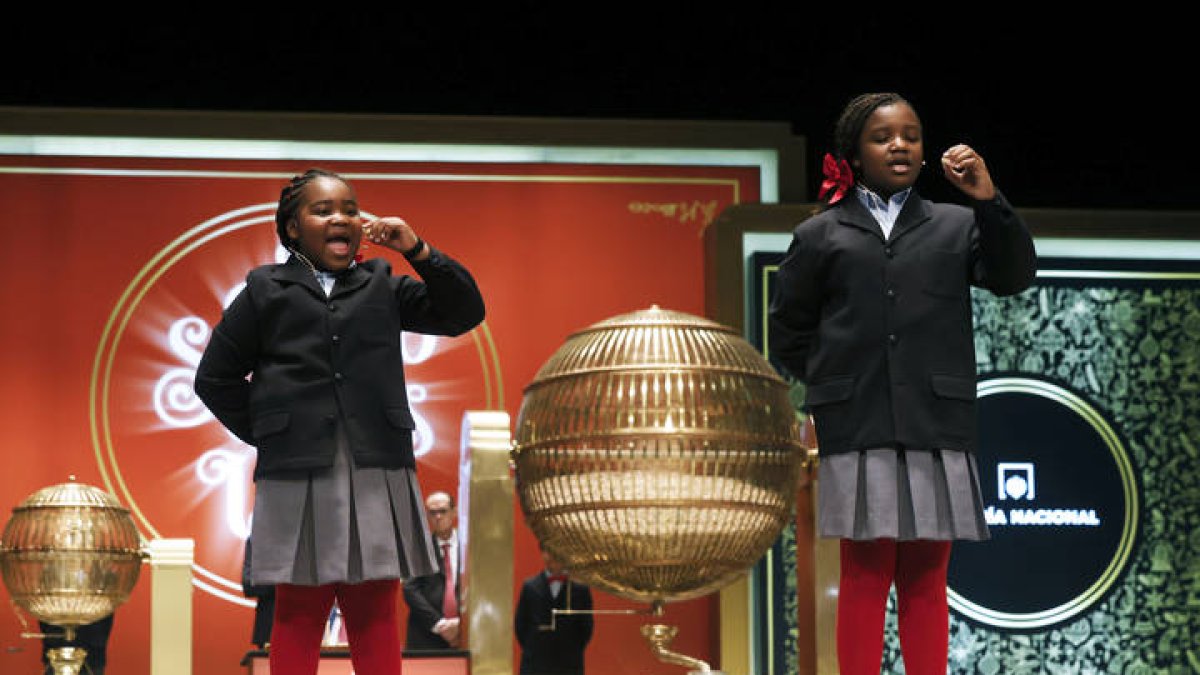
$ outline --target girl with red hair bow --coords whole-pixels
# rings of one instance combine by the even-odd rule
[[[839,665],[843,675],[878,675],[881,666],[885,607],[891,585],[897,588],[901,648],[908,675],[945,674],[947,665],[948,623],[946,580],[951,541],[988,539],[975,460],[975,365],[970,286],[982,287],[1003,296],[1027,289],[1036,274],[1035,250],[1027,228],[995,186],[983,158],[970,146],[956,144],[941,155],[942,174],[970,201],[969,207],[928,202],[913,189],[924,164],[923,128],[913,107],[897,93],[856,96],[844,109],[835,126],[835,154],[826,156],[819,212],[795,228],[792,243],[780,267],[771,308],[771,355],[806,386],[806,405],[814,419],[820,449],[818,527],[821,536],[841,538],[841,567],[837,635]]]

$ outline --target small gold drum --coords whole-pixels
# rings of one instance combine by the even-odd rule
[[[0,574],[14,602],[41,621],[63,627],[68,639],[72,639],[76,628],[107,616],[127,600],[138,578],[144,556],[141,539],[128,510],[120,505],[112,495],[95,487],[77,483],[71,482],[50,486],[37,491],[16,507],[0,538]]]

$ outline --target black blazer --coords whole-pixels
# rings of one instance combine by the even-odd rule
[[[197,368],[195,391],[212,412],[236,436],[259,449],[254,479],[333,466],[337,425],[343,424],[358,467],[415,468],[412,446],[414,423],[408,404],[401,348],[401,331],[453,336],[466,332],[484,319],[484,302],[468,270],[431,247],[429,260],[412,263],[424,283],[407,276],[392,276],[388,262],[372,259],[344,272],[327,299],[310,268],[294,256],[284,264],[264,266],[249,272],[246,287],[224,312]]]
[[[566,609],[569,592],[571,609],[591,610],[593,606],[592,596],[587,586],[568,580],[556,599],[552,596],[546,573],[540,573],[525,580],[523,584],[514,618],[515,635],[522,648],[519,675],[582,675],[584,671],[584,653],[593,633],[594,622],[591,615],[558,616],[555,631],[541,630],[540,626],[550,626],[553,609]]]
[[[999,295],[1016,294],[1029,286],[1037,273],[1033,241],[1024,223],[1001,194],[991,201],[973,203],[973,208],[928,202],[912,192],[904,205],[887,242],[875,220],[853,192],[836,206],[799,224],[779,272],[771,309],[770,355],[807,386],[806,404],[814,416],[822,454],[885,446],[970,450],[974,449],[976,368],[972,324],[970,285],[986,288]]]
[[[446,579],[444,567],[440,555],[440,548],[437,539],[433,536],[432,543],[433,550],[438,553],[438,571],[434,574],[408,579],[403,586],[403,595],[409,610],[407,626],[405,650],[444,650],[451,649],[450,645],[440,636],[432,632],[434,625],[443,618],[442,609]],[[458,587],[459,579],[456,577],[456,595],[459,591]]]

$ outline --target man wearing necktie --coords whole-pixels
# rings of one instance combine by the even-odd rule
[[[591,614],[560,615],[554,619],[551,631],[553,609],[591,610],[593,606],[590,590],[584,585],[571,580],[564,566],[547,552],[542,550],[546,570],[524,580],[514,619],[514,631],[522,649],[519,675],[584,675],[584,652],[593,634],[593,619]]]
[[[434,492],[426,499],[425,506],[434,548],[439,560],[439,570],[435,574],[411,579],[404,584],[404,597],[409,608],[406,650],[439,650],[460,648],[460,619],[458,591],[459,551],[456,527],[456,510],[452,498],[446,492]]]

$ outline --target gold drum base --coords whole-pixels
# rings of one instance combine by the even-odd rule
[[[55,675],[78,675],[82,673],[86,655],[86,650],[75,647],[60,647],[47,650],[47,659]]]

